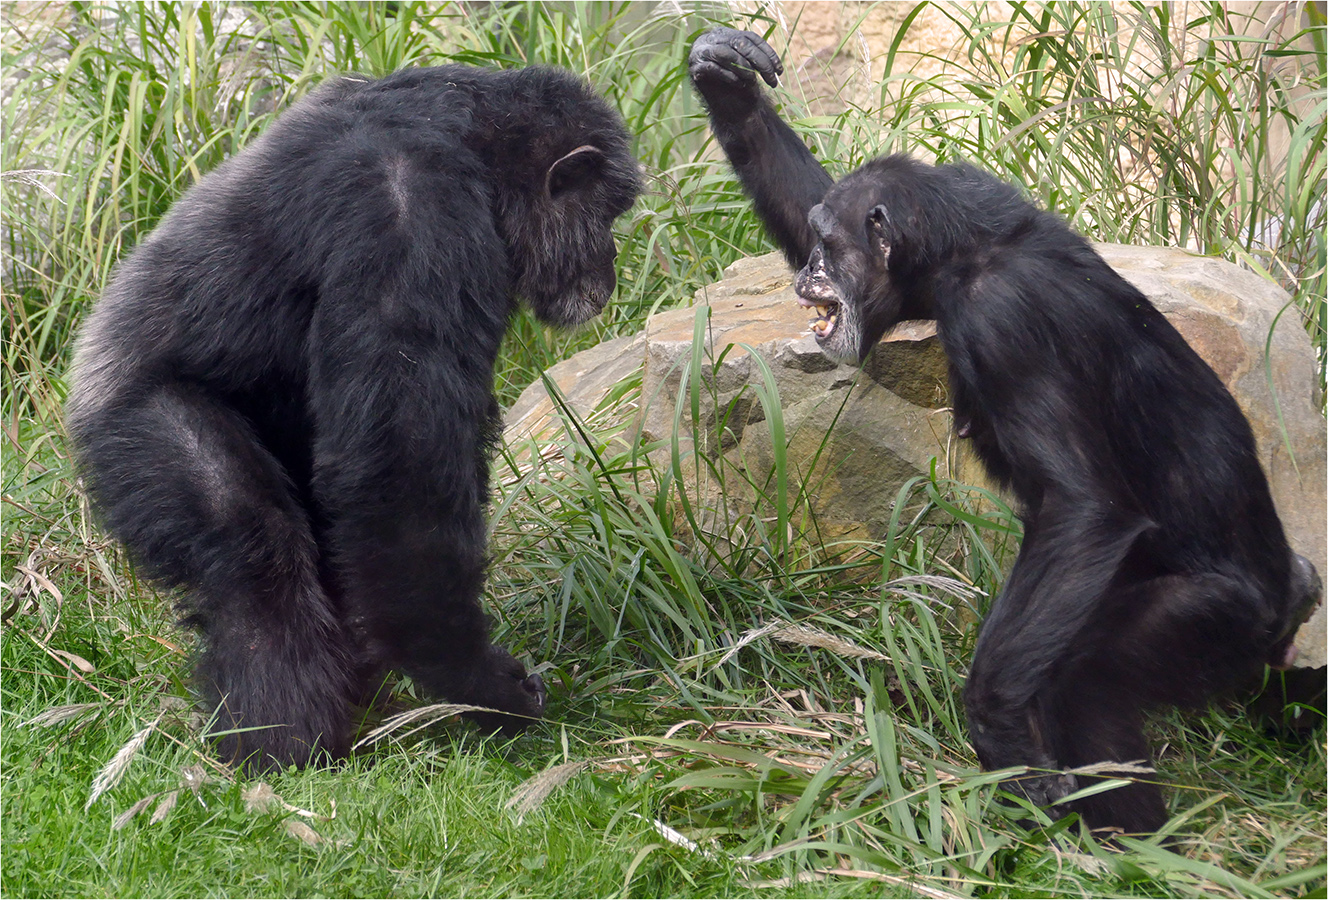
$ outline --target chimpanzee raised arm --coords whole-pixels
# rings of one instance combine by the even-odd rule
[[[768,44],[753,32],[720,27],[698,37],[689,56],[689,75],[708,108],[713,131],[763,221],[794,269],[802,266],[818,239],[808,223],[808,213],[821,199],[833,181],[775,109],[757,81],[757,75],[772,87],[784,67]]]

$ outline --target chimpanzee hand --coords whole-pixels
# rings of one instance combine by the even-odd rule
[[[757,33],[724,27],[718,27],[698,37],[689,54],[689,76],[704,99],[713,117],[726,122],[742,121],[757,107],[762,89],[756,79],[757,74],[771,87],[776,86],[784,65],[773,50]]]
[[[511,714],[473,712],[466,715],[485,731],[490,732],[500,729],[508,736],[514,735],[544,715],[547,698],[546,685],[539,674],[528,674],[523,664],[517,660],[503,647],[492,643],[486,650],[482,661],[475,664],[468,679],[450,686],[445,695],[457,702],[471,703]]]
[[[1058,801],[1074,793],[1078,787],[1075,776],[1065,773],[1049,773],[1032,776],[1025,776],[1011,782],[1006,786],[1024,795],[1035,805],[1045,808],[1053,819],[1059,818],[1069,812],[1069,808],[1052,806]]]

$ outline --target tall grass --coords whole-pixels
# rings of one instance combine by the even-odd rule
[[[4,411],[3,660],[5,882],[23,892],[183,893],[217,889],[173,862],[184,839],[210,869],[239,871],[236,890],[267,893],[746,893],[1250,895],[1323,891],[1325,785],[1321,715],[1306,745],[1225,711],[1161,720],[1160,776],[1173,787],[1176,844],[1138,843],[1124,853],[1103,850],[1064,820],[1032,838],[1018,820],[1040,813],[1003,807],[968,749],[959,696],[976,620],[999,586],[1019,532],[1007,509],[926,475],[902,487],[887,531],[870,542],[830,543],[809,510],[810,485],[788,464],[779,395],[768,378],[740,401],[761,408],[773,456],[741,467],[680,442],[685,431],[721,430],[738,406],[721,403],[706,375],[715,362],[695,340],[667,437],[652,445],[626,424],[647,398],[629,377],[584,419],[564,408],[561,431],[535,446],[513,442],[496,463],[491,599],[503,640],[536,661],[554,690],[550,722],[505,752],[447,731],[384,742],[345,771],[283,775],[278,785],[293,805],[320,813],[340,797],[341,817],[305,819],[332,841],[314,852],[251,810],[201,744],[183,679],[188,638],[89,521],[72,486],[59,423],[71,334],[113,267],[193,181],[262,132],[275,114],[330,74],[452,61],[484,65],[560,64],[586,75],[624,114],[647,174],[649,192],[619,224],[619,297],[594,325],[559,334],[519,317],[504,350],[498,387],[508,401],[552,363],[607,337],[635,333],[653,311],[686,304],[734,258],[771,249],[711,142],[684,73],[687,46],[710,19],[659,4],[266,3],[260,4],[4,7],[3,66],[12,88],[0,113]],[[878,153],[906,150],[940,160],[964,156],[1016,182],[1096,239],[1189,246],[1264,270],[1291,290],[1323,361],[1325,321],[1323,23],[1290,40],[1250,36],[1221,4],[1192,4],[1183,23],[1168,4],[1014,3],[1001,20],[991,4],[915,6],[890,47],[823,103],[792,64],[778,95],[786,114],[835,175]],[[959,52],[913,53],[907,38],[925,15],[949,16],[964,39]],[[545,770],[546,805],[523,806],[526,823],[495,815],[521,778]],[[185,800],[159,824],[114,817],[176,789]],[[92,777],[117,757],[128,774],[84,813]],[[780,5],[742,21],[788,51]],[[205,766],[207,787],[177,777],[184,764]]]

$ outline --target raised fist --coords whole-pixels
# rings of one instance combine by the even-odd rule
[[[705,101],[712,115],[724,121],[736,121],[750,114],[757,105],[762,93],[757,74],[771,87],[776,85],[784,66],[774,51],[757,33],[724,27],[718,27],[699,36],[692,47],[688,60],[690,78]]]

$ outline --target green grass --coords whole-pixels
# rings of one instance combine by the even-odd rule
[[[1015,550],[1019,529],[1000,504],[933,477],[904,488],[889,532],[870,542],[825,541],[782,449],[779,399],[770,384],[753,394],[776,441],[770,466],[743,469],[670,440],[648,447],[621,425],[620,410],[649,401],[629,378],[601,411],[535,448],[508,446],[497,463],[490,600],[502,641],[544,668],[553,695],[547,721],[508,745],[484,741],[456,722],[395,729],[339,769],[284,773],[270,782],[289,807],[249,808],[254,785],[211,760],[186,682],[192,639],[93,524],[71,479],[60,416],[71,335],[115,264],[191,182],[260,133],[274,114],[330,73],[457,60],[479,64],[557,63],[584,73],[624,112],[650,191],[620,226],[620,296],[592,327],[565,335],[519,319],[506,346],[499,378],[506,401],[555,361],[605,338],[637,332],[651,311],[683,305],[735,258],[770,248],[708,137],[681,64],[704,18],[601,4],[373,5],[281,2],[223,20],[228,6],[127,6],[94,26],[90,5],[4,13],[3,69],[20,82],[3,107],[3,522],[0,648],[0,892],[21,895],[701,895],[1324,896],[1327,780],[1322,710],[1301,709],[1299,732],[1230,705],[1155,721],[1158,778],[1168,786],[1174,842],[1104,850],[1063,819],[1047,834],[1023,830],[969,750],[959,698],[977,620]],[[835,174],[876,153],[906,149],[938,160],[965,156],[1011,179],[1096,239],[1189,246],[1253,266],[1288,287],[1323,360],[1325,324],[1323,22],[1286,45],[1248,38],[1218,5],[1189,5],[1190,20],[1173,23],[1169,7],[1129,7],[1130,28],[1105,4],[1014,4],[1008,23],[945,7],[974,42],[944,76],[920,77],[919,60],[899,51],[848,88],[832,116],[789,77],[783,108]],[[725,422],[698,348],[687,370],[675,423]],[[406,680],[395,685],[394,710],[423,704]],[[748,498],[747,512],[702,502],[711,492]],[[542,784],[548,795],[522,813],[515,802]],[[90,805],[96,778],[118,774]]]

